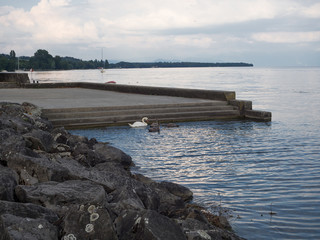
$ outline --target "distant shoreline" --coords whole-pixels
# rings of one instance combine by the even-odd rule
[[[190,62],[128,62],[120,61],[122,62],[114,63],[109,63],[108,69],[121,68],[174,68],[178,67],[182,68],[187,67],[253,67],[253,64],[249,63],[238,62],[214,63],[191,62]]]

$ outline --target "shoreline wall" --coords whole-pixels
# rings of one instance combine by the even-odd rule
[[[198,98],[214,100],[230,101],[235,99],[236,95],[235,91],[229,91],[207,90],[197,89],[175,88],[160,87],[140,86],[134,85],[112,84],[95,83],[83,82],[74,82],[70,83],[54,83],[24,84],[23,87],[28,88],[74,88],[78,87],[82,88],[102,90],[122,92],[125,93],[132,93],[148,95],[159,95],[179,97],[194,98]]]
[[[7,82],[20,84],[25,83],[29,83],[30,81],[27,73],[21,73],[5,72],[1,72],[0,75],[0,82],[2,83]]]

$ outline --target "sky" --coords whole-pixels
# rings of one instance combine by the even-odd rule
[[[314,0],[160,0],[4,0],[0,0],[0,53],[10,54],[11,49],[15,51],[17,56],[33,56],[38,49],[44,49],[54,56],[69,56],[85,60],[106,58],[109,62],[126,61],[138,62],[155,61],[186,61],[209,62],[243,62],[252,63],[256,66],[320,66],[320,0]]]

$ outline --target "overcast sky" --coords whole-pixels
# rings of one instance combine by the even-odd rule
[[[314,0],[0,0],[0,53],[9,54],[10,50],[15,50],[17,56],[31,56],[39,49],[47,49],[51,55],[70,56],[85,60],[96,59],[101,59],[101,48],[105,58],[111,61],[190,61],[213,62],[247,62],[252,63],[256,66],[320,66],[320,0]]]

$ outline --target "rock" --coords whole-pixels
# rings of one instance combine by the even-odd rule
[[[74,148],[77,144],[82,143],[88,144],[89,142],[88,138],[84,137],[85,136],[72,135],[68,134],[67,137],[68,137],[67,140],[66,144],[70,146],[72,148]]]
[[[133,176],[136,180],[140,181],[148,186],[155,191],[157,195],[160,200],[160,204],[158,210],[161,213],[167,216],[177,216],[181,215],[182,208],[185,208],[185,202],[187,198],[190,198],[190,192],[192,196],[192,192],[187,188],[174,183],[170,184],[171,183],[163,182],[159,183],[151,179],[140,174],[137,174]],[[174,189],[180,189],[179,191]],[[185,192],[185,194],[181,193]],[[171,191],[170,193],[169,188]]]
[[[74,206],[65,216],[62,224],[63,232],[63,237],[74,236],[76,240],[99,239],[107,239],[114,240],[118,239],[115,229],[113,225],[113,221],[110,216],[107,209],[103,206],[99,205],[93,205],[88,204],[84,205],[81,205],[77,207]]]
[[[98,143],[93,146],[94,151],[98,154],[102,155],[105,159],[105,161],[116,161],[120,163],[125,169],[129,169],[129,167],[134,166],[134,164],[131,157],[120,150],[105,143]]]
[[[193,194],[188,188],[181,185],[170,182],[163,181],[158,184],[158,187],[161,189],[163,189],[171,193],[172,194],[181,198],[185,201],[189,201],[193,198]]]
[[[30,146],[31,149],[41,150],[47,152],[51,152],[51,150],[53,146],[54,141],[52,135],[48,132],[41,130],[37,130],[35,129],[30,132],[23,135],[23,136],[25,140],[30,142],[31,143]]]
[[[189,218],[188,218],[184,220],[181,220],[180,224],[185,232],[187,232],[199,230],[210,230],[216,228],[208,223],[204,223],[203,221],[199,221],[195,219]]]
[[[7,114],[5,115],[10,115],[11,117],[15,117],[20,116],[24,113],[24,109],[23,108],[20,104],[16,103],[2,102],[0,102],[0,115]]]
[[[4,201],[0,201],[0,216],[4,214],[9,214],[24,218],[39,219],[44,219],[50,223],[53,224],[57,222],[59,218],[58,218],[57,214],[50,210],[44,207],[37,205],[29,203],[21,203]]]
[[[17,198],[21,202],[27,202],[31,203],[38,204],[54,211],[60,216],[64,215],[71,205],[77,204],[77,205],[89,203],[99,205],[104,205],[106,200],[106,195],[105,191],[103,187],[94,183],[90,181],[73,180],[69,180],[61,183],[55,182],[48,182],[40,183],[30,186],[25,186],[21,185],[17,186],[15,190]]]
[[[20,179],[19,184],[29,185],[33,185],[39,182],[38,178],[31,176],[25,168],[20,170]]]
[[[26,152],[25,148],[26,148],[25,140],[24,140],[22,136],[17,134],[11,129],[2,129],[4,130],[0,130],[0,138],[1,142],[0,147],[0,157],[1,161],[5,164],[2,165],[6,165],[5,161],[4,159],[6,154],[14,152],[15,153]]]
[[[61,127],[62,128],[56,128],[51,131],[52,137],[53,135],[54,140],[56,143],[67,144],[68,138],[70,135],[65,129]]]
[[[26,113],[34,117],[35,118],[40,118],[41,114],[42,113],[41,108],[40,108],[37,106],[31,103],[25,102],[24,101],[21,105],[24,111],[24,113]]]
[[[43,157],[39,157],[37,158],[24,155],[23,154],[10,152],[11,153],[6,154],[4,158],[7,164],[7,166],[14,170],[21,175],[22,172],[25,171],[31,176],[38,179],[39,182],[53,181],[62,182],[66,180],[70,180],[69,171],[61,164],[57,161],[52,161],[47,158]]]
[[[74,146],[72,153],[73,157],[82,165],[86,167],[92,167],[96,165],[96,164],[104,161],[104,159],[101,159],[94,151],[89,148],[88,144],[82,142]]]
[[[197,220],[206,224],[209,224],[208,220],[204,215],[202,212],[197,209],[191,208],[189,211],[189,213],[186,218],[189,219],[193,219]]]
[[[58,227],[51,224],[47,221],[43,219],[34,219],[19,217],[14,215],[8,214],[4,214],[0,216],[0,234],[1,232],[0,240],[10,240],[17,239],[34,240],[39,239],[58,240],[59,234]]]
[[[171,239],[180,240],[185,240],[186,238],[181,228],[176,222],[171,219],[160,214],[155,211],[149,210],[145,210],[141,211],[127,211],[122,213],[115,221],[115,223],[119,239],[135,239],[164,240]]]
[[[0,189],[0,200],[13,201],[15,200],[14,193],[14,189],[18,182],[19,178],[16,172],[6,167],[2,167],[0,164],[0,184],[1,182]]]
[[[184,218],[188,214],[185,210],[184,212],[185,206],[185,198],[190,198],[185,196],[189,196],[190,192],[192,193],[188,188],[172,183],[172,186],[170,186],[165,182],[163,183],[159,183],[151,179],[140,174],[137,174],[133,177],[139,181],[140,181],[148,186],[155,191],[160,201],[160,204],[158,210],[160,213],[170,217],[180,217],[181,215],[185,215]],[[175,188],[179,189],[180,188],[188,194],[184,195],[182,194],[178,192],[174,192],[173,189]],[[169,189],[171,187],[172,191],[170,192]],[[171,193],[172,192],[176,194],[177,195],[175,195]],[[180,197],[184,196],[184,198]],[[169,187],[165,186],[168,185]]]
[[[17,104],[4,103],[0,103],[0,115],[2,119],[2,128],[11,128],[17,132],[20,133],[25,133],[35,128],[34,126],[35,122],[32,118],[24,113],[24,110],[22,106]]]
[[[111,203],[114,203],[114,208],[113,210],[117,213],[115,214],[119,214],[123,211],[129,209],[136,210],[140,210],[145,209],[145,207],[142,201],[138,195],[137,194],[134,188],[133,187],[132,189],[130,185],[125,185],[121,187],[116,189],[115,191],[110,194],[113,197]]]

